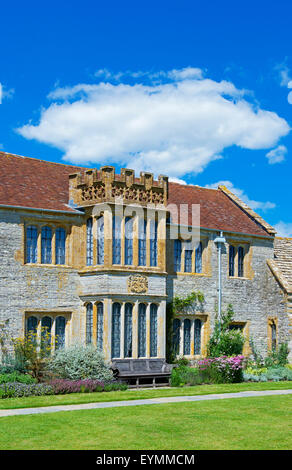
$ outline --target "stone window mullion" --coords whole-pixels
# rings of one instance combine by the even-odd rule
[[[125,334],[124,336],[125,330],[125,303],[123,302],[121,306],[121,310],[120,331],[120,358],[124,359],[124,342]]]
[[[179,354],[181,356],[183,356],[184,348],[184,318],[181,318],[180,329],[180,337]]]
[[[52,264],[55,265],[56,263],[56,227],[54,226],[50,228],[52,228],[52,240],[51,244],[52,254]]]
[[[190,337],[191,338],[190,345],[190,352],[191,356],[194,356],[194,345],[195,329],[195,320],[193,319],[191,319]]]
[[[40,226],[38,226],[37,243],[37,263],[40,264],[41,264],[41,231],[42,227]]]

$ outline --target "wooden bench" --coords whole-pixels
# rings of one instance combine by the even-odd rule
[[[172,365],[167,364],[164,359],[117,359],[112,361],[111,367],[114,373],[115,378],[126,383],[131,387],[157,387],[170,385],[170,380]]]

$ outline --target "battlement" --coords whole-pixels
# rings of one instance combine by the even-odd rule
[[[116,174],[114,166],[102,166],[99,170],[95,169],[86,170],[83,172],[76,173],[69,175],[69,200],[79,207],[83,207],[102,202],[115,202],[119,200],[126,204],[133,203],[143,205],[166,206],[168,194],[168,177],[160,175],[158,180],[154,180],[152,173],[145,172],[141,172],[139,178],[135,178],[135,173],[133,169],[122,168],[120,174]]]

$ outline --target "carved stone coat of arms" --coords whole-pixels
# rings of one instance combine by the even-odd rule
[[[136,274],[134,275],[130,275],[128,279],[128,292],[133,293],[146,293],[148,290],[148,278],[145,276],[140,274]]]

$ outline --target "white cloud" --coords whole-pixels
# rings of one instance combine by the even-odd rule
[[[286,155],[288,151],[285,145],[279,145],[279,146],[274,149],[273,149],[266,154],[267,159],[268,157],[269,163],[270,164],[272,164],[279,163],[285,160],[285,155]]]
[[[277,232],[277,235],[281,237],[285,237],[289,238],[292,237],[292,223],[286,223],[282,221],[278,222],[280,223],[275,224],[275,226],[274,226]]]
[[[284,62],[283,64],[279,64],[274,68],[278,71],[280,78],[280,85],[289,88],[287,89],[291,89],[292,87],[292,83],[290,71],[286,64]],[[292,92],[289,92],[287,97],[289,105],[290,104],[292,104]]]
[[[177,183],[183,185],[187,185],[186,181],[183,180],[175,177],[169,177],[169,181],[175,183]]]
[[[265,211],[270,209],[274,209],[276,206],[276,204],[268,201],[264,202],[252,200],[245,194],[244,190],[235,187],[231,181],[226,180],[222,180],[212,184],[204,186],[207,188],[213,189],[217,189],[219,185],[223,185],[238,197],[252,209],[256,211],[256,210],[260,210]]]
[[[292,92],[289,92],[288,96],[288,100],[289,104],[292,104]],[[292,80],[290,80],[287,85],[288,89],[291,89],[292,87]]]
[[[273,112],[262,110],[245,99],[245,92],[236,88],[233,83],[226,81],[217,82],[203,77],[203,72],[199,69],[188,67],[184,69],[148,74],[149,85],[142,83],[133,84],[102,82],[95,84],[78,84],[71,87],[57,88],[49,94],[49,98],[55,101],[42,111],[39,123],[35,124],[29,123],[17,130],[22,136],[55,146],[64,152],[64,160],[79,164],[120,164],[139,170],[148,170],[177,177],[201,172],[211,161],[222,157],[223,150],[234,145],[249,149],[267,149],[275,146],[280,138],[288,133],[290,129],[286,121]],[[159,83],[153,81],[154,75],[161,79]],[[104,70],[100,75],[104,75],[108,72]]]
[[[0,104],[2,104],[3,99],[6,98],[10,98],[12,97],[14,93],[14,89],[6,89],[0,82]]]

